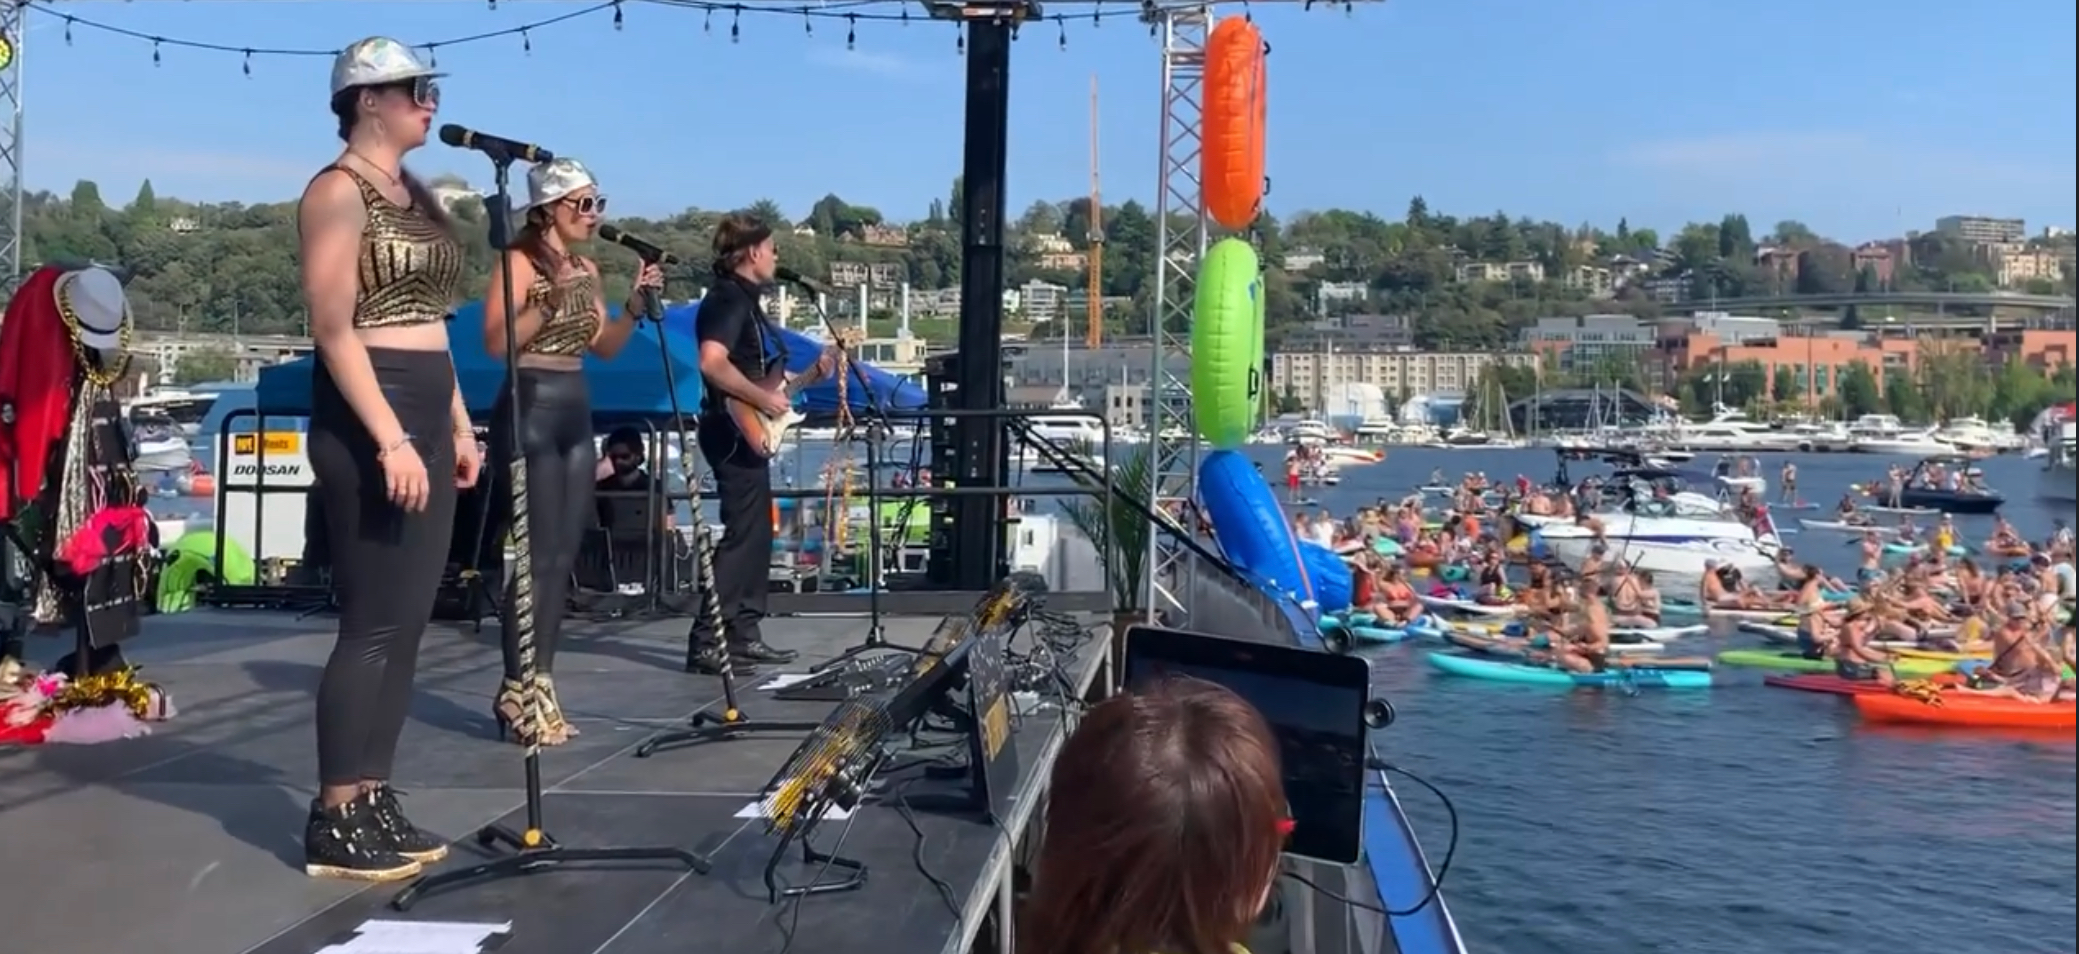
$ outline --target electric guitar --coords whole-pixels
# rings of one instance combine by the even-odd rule
[[[808,417],[794,406],[801,390],[822,380],[816,369],[812,368],[799,374],[775,376],[760,384],[768,390],[777,390],[788,398],[789,408],[781,414],[769,414],[732,396],[725,399],[726,411],[751,451],[762,458],[770,459],[778,454],[791,431]],[[840,349],[850,349],[864,337],[856,328],[838,331],[836,343]]]

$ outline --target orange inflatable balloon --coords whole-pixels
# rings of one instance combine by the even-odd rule
[[[1212,31],[1206,44],[1201,111],[1201,144],[1200,165],[1202,198],[1207,214],[1225,228],[1238,231],[1249,227],[1260,211],[1265,189],[1265,133],[1267,114],[1265,47],[1259,29],[1245,17],[1233,16],[1221,20]]]

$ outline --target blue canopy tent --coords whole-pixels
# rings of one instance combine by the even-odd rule
[[[659,329],[647,325],[637,328],[621,354],[610,361],[587,354],[583,367],[596,416],[615,418],[658,418],[668,416],[674,409],[664,382],[665,357],[659,353]],[[495,357],[484,348],[484,319],[482,302],[472,302],[459,308],[449,326],[452,354],[464,401],[473,415],[490,414],[507,375],[502,356]],[[308,415],[315,355],[261,370],[256,390],[256,403],[270,413]],[[703,385],[693,352],[686,339],[664,338],[671,346],[669,358],[680,410],[687,415],[698,414]]]
[[[922,387],[893,373],[862,364],[858,367],[867,381],[869,392],[862,394],[856,377],[846,381],[845,398],[855,414],[866,413],[877,408],[887,410],[917,410],[926,407],[927,396]],[[797,374],[812,367],[825,346],[823,342],[789,329],[780,329],[788,351],[787,373]],[[834,380],[820,382],[803,389],[797,396],[797,404],[803,412],[813,417],[835,414],[839,408],[838,383]],[[666,308],[663,327],[687,343],[690,351],[695,335],[699,303],[692,303]]]

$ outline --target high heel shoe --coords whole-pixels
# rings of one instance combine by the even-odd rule
[[[535,676],[535,689],[540,701],[544,726],[544,742],[548,744],[561,744],[580,733],[567,719],[556,692],[552,676],[544,673]]]
[[[509,740],[522,745],[532,745],[540,741],[540,725],[534,720],[535,708],[532,687],[512,679],[505,679],[494,701],[493,714],[497,722],[501,741]]]

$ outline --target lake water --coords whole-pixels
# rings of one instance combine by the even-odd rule
[[[1403,644],[1376,652],[1380,688],[1400,714],[1381,739],[1388,757],[1444,788],[1461,812],[1463,842],[1443,888],[1472,950],[1509,954],[1612,952],[1863,954],[1888,951],[1936,954],[2070,954],[2079,927],[2074,898],[2079,889],[2079,805],[2073,739],[1890,730],[1864,726],[1841,699],[1763,687],[1759,673],[1721,669],[1721,685],[1707,692],[1547,691],[1438,676],[1423,664],[1424,647]],[[1432,469],[1547,480],[1556,462],[1551,450],[1451,451],[1395,448],[1383,464],[1345,469],[1343,485],[1310,492],[1338,515],[1424,482]],[[2047,534],[2055,513],[2032,499],[2037,463],[2004,456],[1984,464],[1989,483],[2010,493],[2005,516],[2032,537]],[[1880,476],[1886,457],[1799,454],[1800,483],[1807,498],[1831,507],[1848,484]],[[1838,534],[1791,536],[1801,554],[1838,574],[1852,574],[1856,553]],[[1434,863],[1447,834],[1445,816],[1413,785],[1398,787]],[[1699,653],[1756,643],[1751,636],[1717,635],[1690,640]],[[1966,539],[1982,539],[1990,518],[1958,517]],[[1782,458],[1763,454],[1763,473],[1774,483]],[[1574,477],[1604,469],[1576,464]]]

